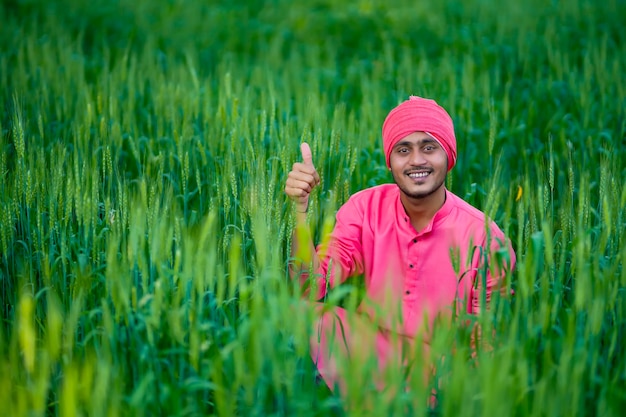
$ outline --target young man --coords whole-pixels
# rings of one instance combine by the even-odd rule
[[[313,289],[321,299],[329,288],[354,275],[363,275],[365,282],[366,297],[359,309],[359,315],[349,319],[346,311],[339,308],[321,315],[318,332],[311,338],[312,355],[320,373],[329,387],[345,390],[346,384],[340,368],[348,361],[366,361],[373,351],[380,376],[392,366],[401,367],[406,364],[403,347],[412,346],[417,336],[428,346],[428,332],[436,318],[454,314],[453,308],[475,314],[488,303],[493,292],[505,289],[503,280],[515,264],[515,255],[503,232],[480,211],[445,189],[445,176],[455,165],[457,153],[453,122],[448,113],[433,100],[412,96],[390,111],[383,124],[382,135],[387,166],[392,174],[395,184],[384,184],[363,190],[353,195],[337,212],[335,227],[322,257],[311,240],[303,242],[294,235],[294,254],[308,251],[312,256],[312,263],[296,262],[293,269],[302,280],[313,280]],[[301,147],[303,162],[294,164],[286,182],[285,192],[295,203],[298,228],[305,226],[309,195],[321,180],[314,166],[309,146],[305,142]]]

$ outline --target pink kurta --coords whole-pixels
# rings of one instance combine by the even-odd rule
[[[360,191],[352,196],[337,212],[336,223],[325,255],[321,255],[321,266],[316,284],[320,299],[325,295],[327,281],[330,288],[338,283],[328,271],[330,259],[341,264],[343,278],[361,274],[365,280],[366,297],[359,309],[381,329],[373,340],[364,343],[373,343],[369,350],[377,353],[379,364],[383,368],[391,357],[396,357],[397,343],[388,338],[391,333],[410,340],[427,324],[431,324],[437,315],[450,313],[456,301],[456,309],[476,313],[481,309],[481,296],[489,301],[493,290],[504,290],[503,279],[507,270],[512,270],[515,264],[515,254],[503,233],[493,221],[487,228],[484,214],[447,190],[445,203],[425,228],[419,232],[414,229],[400,200],[400,189],[394,184],[385,184]],[[351,351],[356,330],[353,323],[345,322],[345,311],[339,309],[320,318],[318,333],[311,338],[313,358],[328,385],[342,384],[330,350],[338,339],[326,337],[340,330],[345,345],[338,350]]]

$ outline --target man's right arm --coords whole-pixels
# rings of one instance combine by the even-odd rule
[[[341,269],[339,265],[331,266],[332,271],[320,271],[321,262],[313,241],[307,219],[307,212],[310,194],[315,187],[320,184],[320,178],[313,164],[311,151],[308,143],[301,143],[302,162],[294,163],[285,184],[285,192],[295,204],[296,216],[296,223],[292,241],[292,260],[290,266],[290,276],[304,284],[308,281],[313,285],[312,280],[318,287],[316,293],[320,298],[325,292],[325,285],[320,288],[320,284],[326,282],[325,276],[320,275],[319,279],[308,279],[316,274],[332,275],[334,279],[341,279]],[[305,293],[309,293],[308,289]]]
[[[292,238],[290,271],[290,275],[293,279],[297,277],[306,279],[311,274],[319,270],[320,264],[320,259],[314,244],[306,217],[306,212],[302,212],[296,211],[296,223]]]
[[[314,244],[307,221],[307,213],[310,193],[320,182],[320,178],[312,162],[312,153],[309,146],[306,142],[301,144],[302,162],[297,162],[293,164],[292,169],[288,175],[285,186],[285,192],[295,204],[296,216],[296,225],[293,236],[292,243],[292,262],[290,266],[290,274],[293,278],[308,274],[310,270],[315,271],[319,268],[319,257],[316,252]]]

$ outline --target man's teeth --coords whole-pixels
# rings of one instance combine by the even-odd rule
[[[428,172],[414,172],[416,173],[411,173],[408,175],[412,178],[421,178],[425,177],[430,173]]]

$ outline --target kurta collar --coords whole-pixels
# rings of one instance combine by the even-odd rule
[[[399,188],[396,188],[397,193],[396,204],[396,212],[398,220],[398,223],[405,224],[408,232],[413,236],[417,235],[418,237],[432,231],[433,227],[447,217],[454,207],[453,195],[446,189],[445,191],[446,197],[444,204],[435,214],[428,224],[421,232],[417,233],[413,227],[401,201]]]

